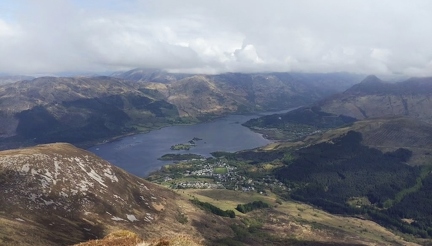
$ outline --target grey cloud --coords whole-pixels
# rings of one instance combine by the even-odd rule
[[[276,71],[331,72],[340,71],[383,74],[404,74],[410,76],[432,76],[432,70],[432,14],[432,2],[426,0],[404,1],[381,1],[365,0],[342,1],[338,0],[316,1],[311,0],[295,1],[254,1],[236,0],[205,1],[191,0],[183,1],[169,0],[83,1],[26,0],[17,2],[19,7],[9,8],[8,13],[0,13],[0,66],[4,72],[19,73],[51,73],[69,71],[102,71],[143,67],[160,68],[178,72],[201,72],[206,73]]]

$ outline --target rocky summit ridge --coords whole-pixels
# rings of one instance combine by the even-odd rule
[[[138,227],[140,232],[146,238],[157,235],[162,231],[169,231],[174,235],[176,230],[165,230],[160,228],[180,223],[175,221],[175,216],[180,209],[174,200],[176,196],[173,192],[162,188],[130,174],[112,165],[89,152],[77,148],[69,144],[57,143],[36,146],[32,148],[9,150],[0,152],[0,215],[0,245],[68,245],[94,238],[101,238],[108,232],[115,229],[125,229],[136,231]],[[25,237],[20,237],[16,234],[21,231],[28,233]],[[177,226],[178,231],[182,226]],[[194,230],[189,228],[190,232]]]

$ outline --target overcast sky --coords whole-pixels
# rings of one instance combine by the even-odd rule
[[[337,72],[341,71],[372,74],[401,74],[409,76],[432,76],[432,1],[427,0],[272,0],[80,0],[0,0],[0,73],[23,74],[46,74],[64,72],[101,72],[132,69],[137,67],[166,69],[175,72],[212,73],[229,72],[297,71],[304,72]]]

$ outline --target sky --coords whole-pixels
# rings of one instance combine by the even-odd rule
[[[432,1],[428,0],[258,0],[56,0],[1,0],[0,5],[0,73],[27,75],[73,72],[98,73],[143,68],[165,69],[171,72],[192,73],[256,72],[346,72],[382,75],[432,76]]]

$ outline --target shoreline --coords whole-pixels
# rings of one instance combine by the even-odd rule
[[[267,115],[276,114],[280,114],[288,112],[296,109],[302,107],[301,106],[291,108],[273,111],[261,111],[242,113],[228,113],[221,115],[208,117],[207,119],[203,120],[198,120],[197,122],[185,123],[171,124],[167,124],[163,126],[155,127],[155,128],[143,131],[135,131],[115,136],[100,140],[87,142],[86,143],[76,144],[77,147],[82,148],[87,150],[89,149],[103,144],[110,143],[120,140],[123,138],[135,135],[148,133],[152,131],[159,130],[166,127],[177,126],[190,125],[194,125],[211,122],[222,118],[235,115],[244,116],[249,116],[256,115],[258,118]],[[244,126],[252,131],[261,135],[265,139],[274,142],[281,141],[277,139],[273,139],[265,134],[255,131],[248,127]],[[200,119],[200,117],[197,118]]]

